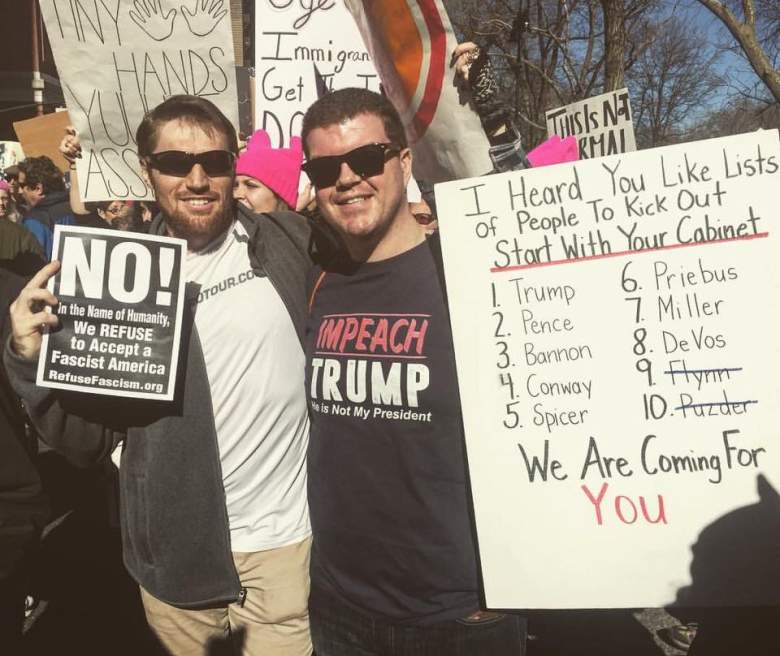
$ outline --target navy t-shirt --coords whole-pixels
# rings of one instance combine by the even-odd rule
[[[313,271],[312,287],[316,286],[307,331],[307,390],[312,420],[309,454],[309,502],[314,536],[312,574],[313,592],[324,591],[363,611],[392,622],[425,624],[466,616],[479,608],[477,569],[466,478],[465,451],[450,326],[443,293],[430,243],[424,243],[398,256],[342,271]]]

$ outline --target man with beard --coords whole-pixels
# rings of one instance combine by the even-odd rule
[[[43,287],[59,264],[45,266],[11,307],[13,334],[4,356],[15,387],[44,439],[77,462],[88,463],[108,455],[118,440],[124,443],[120,474],[124,561],[139,585],[147,618],[159,641],[173,654],[243,653],[292,656],[311,654],[307,607],[310,531],[306,499],[305,455],[309,429],[306,405],[301,390],[304,366],[305,274],[309,267],[310,228],[300,216],[287,212],[257,215],[232,200],[237,140],[234,128],[215,106],[202,98],[175,95],[151,111],[137,129],[139,157],[161,210],[149,231],[186,239],[188,251],[184,269],[188,281],[180,367],[174,403],[155,403],[59,392],[35,387],[35,363],[41,344],[41,325],[55,326],[58,318],[38,308],[58,301]]]

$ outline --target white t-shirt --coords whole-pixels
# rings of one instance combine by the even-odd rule
[[[240,223],[234,223],[224,237],[200,252],[188,254],[185,266],[186,280],[201,285],[195,308],[195,323],[203,350],[210,387],[229,519],[232,551],[249,552],[275,548],[298,542],[310,534],[306,488],[306,455],[309,427],[304,390],[304,354],[291,319],[282,300],[267,277],[254,277],[249,258],[246,232]]]

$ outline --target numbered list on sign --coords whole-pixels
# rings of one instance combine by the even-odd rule
[[[773,428],[778,425],[778,298],[776,189],[780,180],[780,153],[777,132],[764,132],[615,156],[554,167],[450,183],[437,187],[444,259],[481,559],[488,605],[499,608],[643,607],[669,604],[691,583],[691,550],[706,527],[733,510],[757,502],[758,480],[780,481],[780,444]],[[713,599],[712,603],[728,605],[743,601]]]

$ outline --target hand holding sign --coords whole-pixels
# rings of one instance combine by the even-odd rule
[[[176,9],[172,9],[166,14],[163,10],[161,3],[162,0],[134,0],[135,11],[131,10],[129,12],[130,17],[148,36],[156,41],[163,41],[171,36],[176,15]]]
[[[41,269],[20,292],[19,297],[10,305],[10,314],[12,329],[12,349],[17,355],[26,360],[33,360],[37,357],[41,347],[42,339],[42,329],[46,326],[54,329],[59,323],[58,317],[44,308],[44,306],[54,307],[58,304],[58,300],[46,287],[47,282],[60,269],[60,262],[52,261]]]
[[[190,30],[194,35],[201,37],[205,36],[213,32],[220,20],[228,13],[224,6],[224,0],[196,0],[192,12],[183,5],[180,7]]]
[[[65,135],[60,143],[59,149],[64,158],[72,165],[76,159],[81,157],[81,149],[80,140],[74,126],[67,126],[65,130]]]

